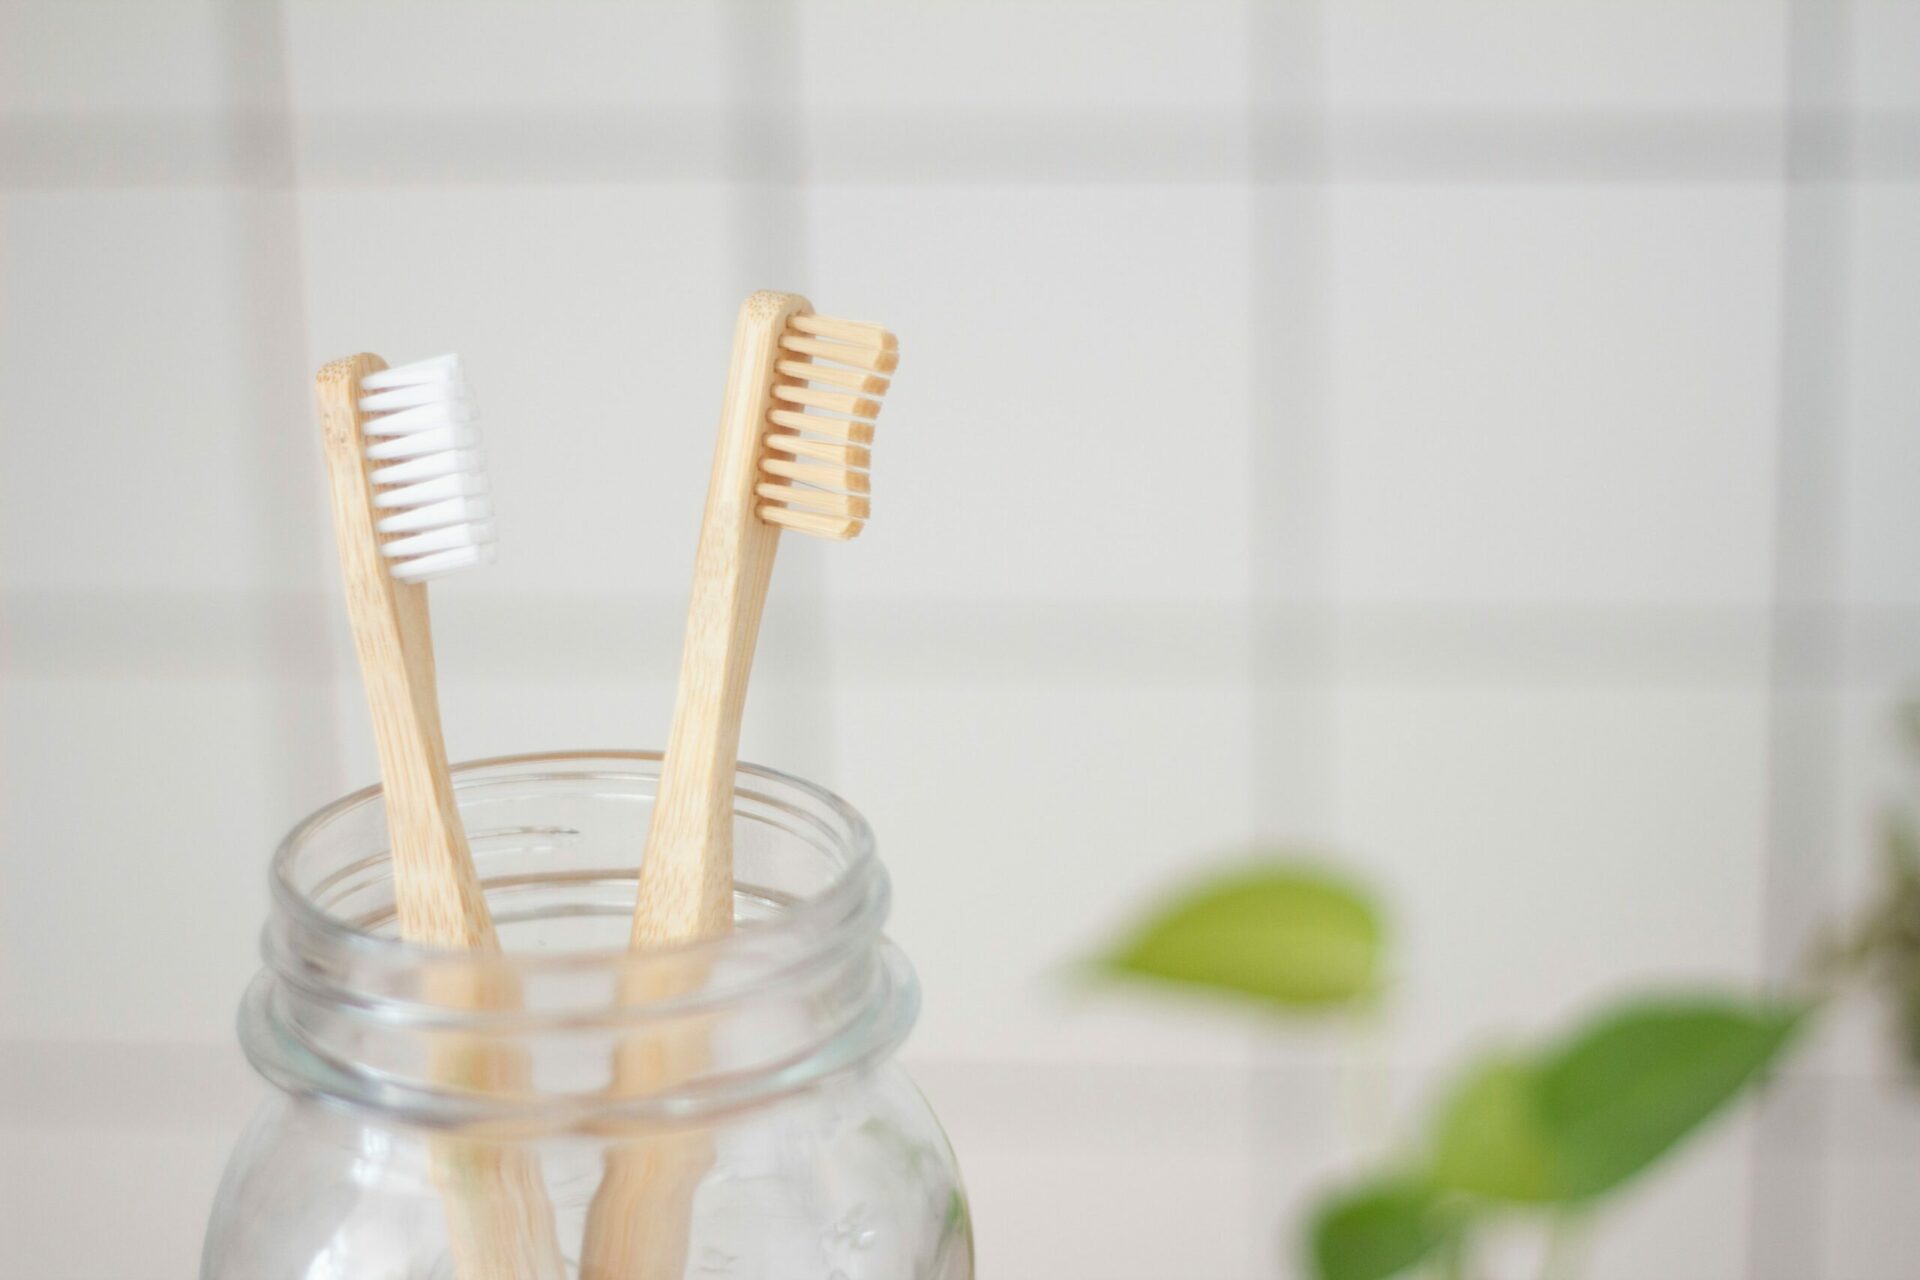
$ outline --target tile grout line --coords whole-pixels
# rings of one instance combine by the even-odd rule
[[[924,680],[964,658],[970,684],[1020,688],[1042,679],[1101,685],[1120,678],[1180,687],[1218,687],[1228,679],[1297,695],[1312,690],[1317,651],[1298,637],[1322,635],[1340,647],[1339,689],[1616,689],[1634,691],[1768,691],[1768,605],[1692,610],[1658,606],[1568,606],[1301,602],[1287,605],[1106,598],[1054,603],[1007,598],[930,601],[837,596],[833,602],[840,684]],[[325,644],[302,643],[293,666],[263,643],[266,596],[282,628],[310,638],[328,629],[335,598],[318,564],[310,590],[10,590],[0,671],[12,678],[91,678],[125,671],[134,663],[161,681],[281,674],[309,683],[331,683],[341,669]],[[683,592],[663,590],[641,594],[471,595],[446,599],[447,650],[470,655],[462,671],[506,671],[534,677],[633,676],[633,648],[626,621],[636,600],[663,623],[647,640],[662,681],[675,659]],[[1920,605],[1838,610],[1810,616],[1844,632],[1853,646],[1842,668],[1798,675],[1796,689],[1845,693],[1902,678],[1920,638]],[[564,670],[552,660],[529,668],[524,603],[578,620],[588,636]],[[804,645],[769,648],[763,677],[792,680],[820,665]],[[1257,644],[1259,665],[1248,675],[1248,645]],[[1249,788],[1249,803],[1267,792]]]
[[[1247,24],[1247,142],[1246,165],[1248,318],[1249,322],[1248,349],[1253,345],[1253,303],[1268,292],[1261,279],[1262,260],[1257,248],[1259,191],[1252,181],[1258,167],[1254,153],[1258,137],[1252,78],[1263,66],[1262,8],[1266,0],[1247,0],[1244,11]],[[1263,1189],[1261,1146],[1256,1133],[1262,1113],[1258,1101],[1260,1038],[1258,1030],[1249,1030],[1244,1106],[1246,1147],[1241,1159],[1243,1184],[1250,1189],[1247,1224],[1250,1256],[1258,1258],[1262,1213],[1258,1203]],[[1243,749],[1249,763],[1245,823],[1248,841],[1258,840],[1258,770],[1250,764],[1260,758],[1261,726],[1255,657],[1259,640],[1255,609],[1249,607],[1246,632],[1247,653],[1244,668],[1247,704],[1253,708]],[[1257,600],[1262,576],[1260,569],[1262,545],[1258,498],[1260,468],[1252,462],[1258,436],[1252,406],[1261,402],[1252,393],[1254,363],[1249,357],[1245,374],[1249,384],[1249,419],[1243,426],[1248,454],[1248,600]]]
[[[322,802],[338,784],[342,754],[331,710],[331,680],[296,679],[291,673],[333,672],[331,658],[283,597],[316,581],[323,517],[313,480],[318,462],[311,431],[286,430],[288,423],[306,424],[311,414],[305,399],[306,310],[301,278],[297,156],[284,5],[225,0],[220,30],[228,75],[228,147],[235,171],[232,268],[235,305],[243,324],[240,348],[248,416],[254,421],[253,488],[260,564],[273,584],[260,601],[273,696],[271,748],[278,770],[287,825],[307,806]]]
[[[1327,117],[1328,58],[1325,4],[1248,0],[1247,128],[1245,182],[1248,217],[1247,317],[1249,582],[1246,671],[1251,712],[1248,749],[1248,820],[1253,841],[1323,839],[1333,832],[1333,628],[1318,610],[1280,608],[1300,597],[1331,600],[1330,456],[1327,445],[1330,235],[1325,209],[1332,180],[1334,139]],[[1269,1113],[1260,1093],[1273,1065],[1271,1033],[1250,1031],[1246,1087],[1250,1254],[1258,1276],[1294,1254],[1295,1206],[1265,1201],[1266,1192],[1282,1183],[1258,1131]],[[1284,138],[1266,126],[1275,114],[1262,92],[1274,84],[1303,86],[1308,105],[1294,113],[1300,126]],[[1291,164],[1304,178],[1296,187],[1271,181]],[[1276,797],[1289,760],[1301,766]],[[1260,359],[1268,351],[1294,353],[1295,358]]]
[[[1763,981],[1775,989],[1792,989],[1806,938],[1834,901],[1830,860],[1818,852],[1837,832],[1837,717],[1834,693],[1842,636],[1833,606],[1841,596],[1839,540],[1844,512],[1838,477],[1845,436],[1844,395],[1848,185],[1834,180],[1833,168],[1844,171],[1849,135],[1808,137],[1797,105],[1810,94],[1827,101],[1849,101],[1848,6],[1819,0],[1788,0],[1780,261],[1780,364],[1776,430],[1773,595],[1769,642],[1760,959]],[[1828,1111],[1824,1089],[1811,1095],[1812,1127],[1777,1097],[1758,1114],[1749,1190],[1748,1262],[1758,1280],[1802,1280],[1822,1273]],[[1839,167],[1822,164],[1835,149],[1844,157]]]
[[[1778,111],[1540,112],[1526,109],[1399,111],[1262,110],[1250,111],[1160,109],[893,114],[881,122],[828,112],[814,120],[824,134],[858,133],[868,139],[859,151],[833,151],[811,161],[811,177],[828,181],[967,184],[1155,181],[1168,184],[1243,181],[1246,175],[1243,129],[1261,141],[1255,180],[1279,183],[1408,183],[1567,182],[1656,186],[1705,181],[1772,185],[1781,163]],[[718,130],[705,115],[616,108],[524,111],[512,115],[518,150],[501,151],[501,113],[319,112],[303,118],[299,149],[306,186],[517,184],[721,180],[737,175],[743,143],[767,153],[790,148],[796,133],[791,114],[738,112]],[[219,146],[226,133],[271,131],[276,113],[234,108],[223,113],[0,114],[0,189],[222,187],[246,181],[263,157]],[[1824,108],[1792,111],[1798,162],[1837,180],[1920,182],[1920,110],[1888,110],[1851,118]],[[608,145],[587,157],[560,144],[592,127]],[[1324,128],[1338,144],[1338,158],[1290,142]],[[753,67],[770,65],[755,33],[735,32]],[[370,132],[385,140],[377,156],[361,145]],[[1857,145],[1868,122],[1873,146]],[[1838,141],[1851,122],[1854,145]],[[780,33],[757,33],[771,46]]]
[[[761,7],[752,0],[733,0],[726,8],[736,71],[727,126],[728,170],[733,182],[735,263],[749,287],[809,293],[807,203],[809,171],[801,118],[804,103],[800,20],[794,6]],[[828,570],[812,538],[785,537],[755,665],[765,687],[771,647],[805,654],[805,667],[789,691],[797,691],[799,711],[780,709],[763,700],[759,711],[749,710],[747,723],[771,730],[762,737],[771,752],[791,751],[794,758],[757,760],[823,781],[835,780],[837,736],[832,625],[824,589]],[[832,311],[832,299],[813,299]]]

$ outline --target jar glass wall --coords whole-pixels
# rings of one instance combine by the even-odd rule
[[[384,809],[377,789],[346,798],[308,819],[286,839],[274,861],[264,969],[243,1000],[239,1031],[250,1060],[277,1089],[235,1149],[207,1232],[202,1280],[492,1280],[515,1247],[544,1251],[568,1279],[613,1280],[606,1259],[652,1249],[643,1280],[965,1280],[973,1274],[967,1205],[948,1144],[922,1098],[891,1058],[917,1013],[917,991],[908,962],[882,935],[889,889],[864,820],[836,797],[791,777],[743,766],[736,783],[736,931],[712,942],[638,956],[625,949],[638,862],[658,778],[657,755],[569,754],[494,760],[455,769],[456,795],[505,950],[500,957],[435,951],[396,938]],[[582,1269],[583,1240],[604,1251]],[[616,1058],[645,1068],[614,1072]]]

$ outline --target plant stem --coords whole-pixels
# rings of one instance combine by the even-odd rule
[[[1467,1231],[1463,1227],[1442,1245],[1438,1263],[1438,1280],[1466,1280],[1468,1251]]]
[[[1549,1221],[1546,1234],[1546,1246],[1542,1266],[1542,1280],[1577,1280],[1584,1271],[1584,1247],[1585,1240],[1584,1221],[1567,1214],[1556,1214]]]
[[[1378,1008],[1370,1006],[1353,1011],[1346,1020],[1345,1028],[1349,1054],[1337,1074],[1339,1129],[1353,1151],[1367,1156],[1386,1149],[1392,1134],[1392,1078],[1385,1065],[1384,1039],[1385,1021]]]

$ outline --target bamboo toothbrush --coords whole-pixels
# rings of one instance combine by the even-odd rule
[[[347,604],[375,730],[392,849],[396,912],[403,939],[446,948],[498,952],[499,944],[456,807],[440,725],[425,580],[493,559],[495,533],[471,400],[459,361],[454,355],[391,369],[377,355],[362,354],[326,364],[315,378]],[[436,1138],[433,1162],[447,1212],[459,1280],[564,1280],[565,1271],[537,1164],[524,1152],[471,1139]],[[465,1043],[436,1047],[431,1068],[435,1079],[472,1089],[525,1087],[526,1064],[493,1048]],[[518,1002],[505,976],[462,970],[430,976],[433,998],[468,1007],[498,1007]]]
[[[804,297],[761,291],[746,299],[740,311],[696,561],[675,707],[641,871],[630,945],[644,950],[726,930],[732,924],[732,801],[739,731],[759,624],[782,529],[847,540],[861,532],[868,514],[871,427],[897,358],[895,338],[880,327],[814,316]]]
[[[801,296],[763,291],[751,295],[740,308],[696,560],[674,713],[646,844],[630,941],[635,950],[665,947],[728,931],[733,919],[732,823],[739,732],[758,629],[780,535],[785,529],[844,541],[858,535],[869,516],[869,446],[882,397],[898,360],[895,336],[878,326],[816,316]],[[684,1268],[692,1196],[711,1161],[710,1139],[696,1131],[614,1151],[588,1217],[581,1280],[678,1280]],[[700,1046],[656,1043],[621,1052],[615,1067],[615,1092],[669,1085],[698,1064]]]

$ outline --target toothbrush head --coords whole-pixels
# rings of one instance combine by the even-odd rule
[[[896,336],[879,326],[802,313],[789,315],[778,341],[779,349],[756,491],[758,517],[787,530],[840,540],[860,534],[870,514],[870,448],[874,421],[898,360]]]
[[[489,484],[475,424],[477,414],[459,357],[451,354],[396,367],[367,372],[360,378],[358,408],[362,414],[379,547],[392,577],[403,582],[420,582],[494,559],[496,535]]]

